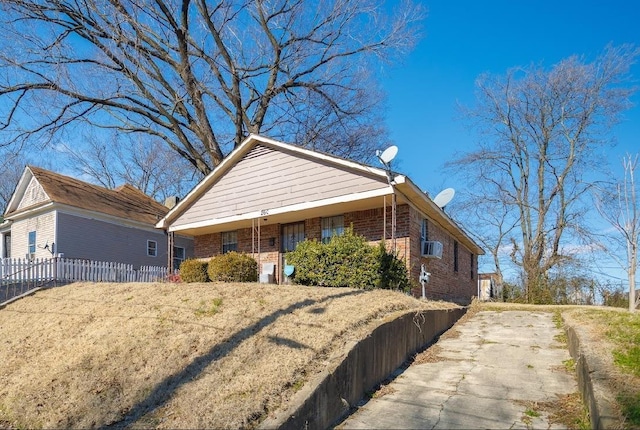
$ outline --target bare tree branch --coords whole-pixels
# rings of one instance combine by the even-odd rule
[[[309,146],[317,145],[330,152],[360,158],[386,139],[380,112],[382,102],[374,76],[364,72],[402,55],[414,46],[424,14],[423,6],[403,2],[392,15],[374,0],[320,0],[312,2],[297,0],[228,0],[212,3],[205,0],[85,0],[79,3],[63,0],[6,0],[1,3],[4,24],[0,44],[0,123],[10,141],[36,142],[43,135],[53,136],[74,123],[157,137],[205,175],[250,133],[268,133],[273,137],[292,142],[303,134]],[[368,139],[357,135],[372,132]],[[300,112],[309,113],[297,119]]]
[[[468,110],[469,116],[489,142],[480,144],[480,148],[461,157],[448,165],[469,178],[470,202],[491,201],[495,208],[481,207],[485,210],[494,210],[506,224],[494,221],[489,224],[498,230],[491,235],[492,240],[482,242],[492,245],[491,254],[497,255],[497,249],[506,239],[511,245],[511,262],[523,270],[525,288],[530,300],[535,300],[534,291],[545,288],[550,270],[574,258],[566,244],[584,232],[584,208],[581,204],[592,185],[585,177],[586,172],[596,170],[597,158],[595,149],[606,141],[606,132],[629,104],[629,99],[636,89],[627,84],[629,68],[640,52],[632,46],[610,47],[593,63],[587,63],[576,57],[567,58],[548,71],[538,66],[510,70],[504,77],[482,76],[478,81],[478,107]]]

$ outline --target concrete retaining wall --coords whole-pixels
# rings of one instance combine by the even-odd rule
[[[331,366],[314,380],[309,382],[294,396],[288,409],[262,422],[260,428],[267,429],[324,429],[335,423],[341,418],[369,392],[386,379],[412,355],[432,341],[439,335],[448,329],[465,314],[466,309],[424,311],[423,313],[407,312],[391,320],[382,322],[368,337],[360,342],[348,346],[343,357],[338,364]]]
[[[584,350],[584,341],[581,345],[581,339],[588,335],[574,324],[568,324],[565,316],[565,321],[570,353],[576,363],[576,369],[579,388],[584,402],[589,408],[591,429],[611,429],[622,428],[622,419],[616,407],[615,397],[607,385],[607,376],[604,371],[605,367],[601,365],[595,355],[591,354]]]

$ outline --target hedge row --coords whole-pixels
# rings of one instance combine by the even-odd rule
[[[405,263],[387,249],[382,242],[376,247],[370,246],[364,237],[356,234],[350,228],[345,230],[343,235],[335,236],[326,244],[313,240],[306,240],[298,244],[296,250],[286,254],[287,264],[294,266],[295,270],[292,279],[295,284],[334,287],[349,287],[363,289],[382,288],[409,291],[410,284]],[[257,263],[250,255],[234,252],[230,252],[212,258],[209,262],[192,259],[184,261],[179,268],[182,282],[206,282],[211,281],[234,282],[257,282]]]

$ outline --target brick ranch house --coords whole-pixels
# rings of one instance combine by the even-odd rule
[[[391,184],[385,170],[255,135],[251,135],[232,152],[155,226],[169,231],[169,241],[175,233],[194,237],[194,256],[205,259],[231,250],[251,254],[258,261],[259,269],[265,263],[275,263],[275,282],[282,283],[286,278],[283,272],[285,253],[294,249],[297,243],[305,239],[326,240],[350,226],[372,244],[377,244],[385,237],[388,248],[395,244],[399,257],[405,260],[412,280],[417,287],[422,264],[431,275],[425,290],[428,298],[469,302],[478,292],[477,256],[485,252],[455,222],[406,176],[392,173]],[[393,198],[396,194],[396,230],[392,232]]]

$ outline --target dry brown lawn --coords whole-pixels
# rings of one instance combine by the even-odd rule
[[[33,428],[84,428],[110,426],[173,428],[244,428],[256,426],[266,414],[286,405],[289,398],[312,376],[338,360],[348,343],[365,337],[376,324],[400,311],[455,307],[450,303],[421,301],[396,292],[249,284],[92,284],[88,283],[43,290],[0,309],[0,425]]]

